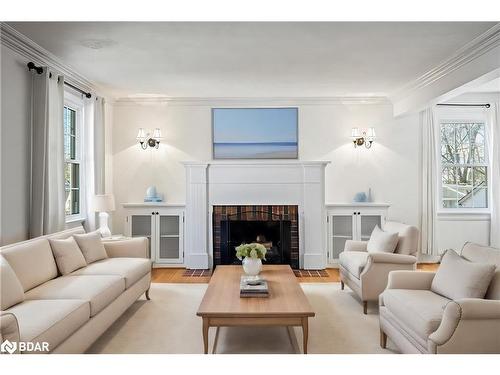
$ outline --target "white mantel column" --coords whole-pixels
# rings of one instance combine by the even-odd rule
[[[185,264],[188,269],[209,269],[208,238],[208,216],[207,187],[207,163],[192,163],[185,163],[186,177],[186,218],[184,235],[185,241]]]

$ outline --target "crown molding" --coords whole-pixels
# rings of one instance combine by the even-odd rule
[[[42,47],[4,22],[0,22],[0,30],[1,44],[18,53],[29,61],[33,61],[35,64],[47,66],[62,74],[68,82],[73,84],[87,91],[96,91],[96,85],[70,67],[53,54]]]
[[[412,81],[388,96],[393,103],[410,95],[416,91],[431,85],[458,69],[472,62],[481,56],[494,48],[500,46],[500,23],[497,24],[465,45],[451,56],[424,74]]]
[[[141,105],[154,104],[177,105],[210,106],[214,106],[218,105],[223,106],[252,105],[266,106],[273,105],[283,106],[298,105],[390,105],[391,103],[387,97],[377,96],[370,96],[362,97],[354,96],[322,97],[176,97],[154,96],[148,96],[146,97],[126,97],[116,98],[112,103],[116,105]]]

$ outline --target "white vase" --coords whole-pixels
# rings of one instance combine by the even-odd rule
[[[242,262],[243,268],[245,273],[249,276],[258,276],[262,269],[262,263],[261,259],[257,258],[245,257]]]

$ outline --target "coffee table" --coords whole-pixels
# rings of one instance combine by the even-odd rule
[[[314,317],[315,313],[309,303],[292,270],[289,265],[264,265],[261,276],[267,280],[269,288],[269,298],[240,298],[240,278],[243,273],[242,266],[222,265],[216,267],[197,313],[203,319],[203,329],[204,353],[208,354],[208,333],[210,327],[261,326],[281,326],[290,327],[297,326],[302,327],[303,335],[303,353],[307,354],[308,328],[308,317]]]

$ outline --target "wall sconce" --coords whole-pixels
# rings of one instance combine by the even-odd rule
[[[162,138],[161,134],[161,130],[158,128],[155,129],[152,136],[143,129],[145,128],[140,128],[138,132],[138,134],[136,138],[138,142],[139,142],[142,149],[146,150],[148,146],[153,148],[153,147],[157,149],[159,148],[160,141]]]
[[[375,139],[375,131],[373,127],[371,127],[367,129],[364,129],[360,132],[361,131],[357,128],[352,128],[352,135],[351,135],[354,145],[354,147],[361,146],[364,144],[367,149],[369,149],[372,145],[372,144]]]

